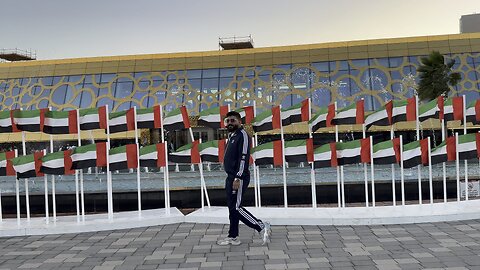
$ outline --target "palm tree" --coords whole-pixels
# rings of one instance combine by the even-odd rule
[[[453,58],[445,64],[444,56],[437,51],[432,51],[428,57],[424,57],[420,58],[421,64],[418,69],[420,81],[417,89],[420,100],[432,100],[442,95],[447,96],[450,90],[450,86],[453,87],[458,84],[461,79],[460,73],[451,71],[455,61]]]

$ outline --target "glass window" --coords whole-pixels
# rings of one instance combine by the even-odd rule
[[[122,111],[124,111],[130,109],[132,107],[131,104],[132,102],[130,101],[125,102],[121,103],[117,109],[116,110],[117,112]]]
[[[131,81],[127,81],[129,82],[120,82],[116,83],[116,87],[114,97],[117,98],[125,98],[131,95],[133,90],[133,82]]]
[[[82,84],[83,82],[83,76],[81,75],[76,75],[74,76],[68,76],[66,80],[66,81],[76,83]]]
[[[220,69],[220,77],[233,77],[235,74],[235,68],[224,68]]]
[[[134,74],[134,78],[137,79],[139,78],[148,76],[150,73],[146,72],[135,72]]]
[[[55,76],[54,78],[53,76],[53,85],[55,85],[61,82],[63,82],[63,77],[59,76]]]
[[[328,73],[329,71],[329,62],[319,62],[315,63],[312,63],[312,67],[316,69],[316,70],[320,72],[324,72]]]
[[[143,98],[148,94],[145,92],[135,92],[133,96],[133,101],[134,101],[139,104],[142,102],[142,98]]]
[[[217,68],[213,68],[215,69],[204,69],[202,74],[202,78],[215,78],[219,77],[219,69]]]
[[[357,68],[362,67],[370,66],[369,65],[369,60],[367,59],[359,59],[355,60],[351,60],[351,62],[353,66],[352,68],[357,67]]]
[[[52,101],[57,104],[64,104],[67,90],[67,85],[62,85],[53,90],[53,92]]]
[[[196,70],[187,70],[186,72],[188,80],[189,79],[200,79],[202,75],[202,70],[198,69]]]
[[[107,83],[111,81],[115,78],[116,74],[110,73],[112,74],[101,74],[101,77],[100,82],[103,83]]]
[[[177,77],[176,74],[172,73],[168,75],[167,78],[168,81],[171,82],[175,81]]]
[[[83,91],[81,95],[81,96],[80,108],[90,108],[94,106],[94,104],[92,104],[93,98],[91,93],[87,91]]]
[[[20,94],[21,88],[17,86],[14,86],[12,89],[12,96],[16,96]]]
[[[389,65],[389,59],[387,58],[376,58],[378,59],[374,59],[376,63],[379,63],[377,64],[383,67],[387,67],[388,69]]]
[[[113,106],[113,101],[111,99],[107,98],[102,98],[98,100],[97,105],[96,107],[100,107],[103,106],[108,105],[108,111],[111,112],[112,112]]]
[[[390,57],[389,59],[389,63],[391,68],[395,68],[401,66],[403,63],[404,58],[402,57]]]
[[[344,71],[348,70],[349,68],[348,61],[344,60],[340,61],[331,61],[329,62],[330,70],[333,71],[337,70]]]
[[[44,77],[43,79],[42,77],[42,81],[41,79],[43,85],[46,86],[52,86],[53,82],[53,77]]]
[[[49,103],[48,99],[43,99],[39,102],[37,110],[38,109],[42,109],[47,108],[49,107]]]
[[[149,87],[151,83],[151,80],[147,78],[145,78],[141,79],[138,83],[138,87],[143,90],[147,90]]]
[[[21,103],[24,104],[26,104],[32,101],[32,97],[30,96],[28,92],[25,92],[22,97],[21,99]]]
[[[331,102],[331,93],[329,88],[327,87],[321,87],[316,89],[315,89],[312,94],[312,104],[317,106],[320,107],[327,107]]]
[[[84,83],[92,83],[94,81],[99,82],[101,76],[99,75],[101,74],[96,74],[98,75],[85,75],[85,78]],[[95,79],[98,78],[98,81]]]

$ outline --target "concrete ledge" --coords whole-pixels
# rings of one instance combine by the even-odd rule
[[[259,208],[251,207],[246,207],[251,213],[260,219],[270,221],[272,225],[372,225],[395,224],[406,224],[463,220],[480,219],[480,200],[467,201],[442,203],[416,205],[394,206],[362,207],[336,208],[299,208],[295,207],[283,208],[275,208],[263,207]],[[202,223],[208,223],[229,224],[227,207],[206,207],[204,210],[200,209],[185,216],[185,222]]]
[[[53,217],[49,219],[49,223],[47,225],[45,217],[39,217],[31,218],[29,222],[23,217],[18,224],[17,219],[3,219],[3,222],[0,222],[0,237],[55,234],[76,233],[91,232],[109,230],[129,229],[134,228],[160,225],[178,223],[184,222],[184,215],[176,208],[170,208],[170,213],[167,213],[166,209],[143,210],[140,217],[138,211],[122,212],[114,213],[113,219],[109,220],[107,214],[86,215],[84,220],[77,220],[77,216],[59,216],[54,223]]]

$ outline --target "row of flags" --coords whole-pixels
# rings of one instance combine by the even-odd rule
[[[286,162],[298,162],[314,163],[315,168],[334,167],[344,165],[363,163],[370,163],[372,156],[374,164],[398,164],[402,159],[404,168],[411,168],[416,166],[429,164],[428,151],[428,138],[404,144],[402,153],[399,138],[371,145],[371,137],[345,142],[334,142],[315,147],[312,139],[285,141],[277,140],[262,144],[252,148],[250,162],[259,165],[268,165],[283,166],[283,155]],[[46,174],[56,175],[73,174],[75,169],[85,169],[91,167],[107,167],[107,146],[105,142],[100,142],[64,151],[45,154],[38,152],[30,155],[15,157],[15,151],[0,153],[0,175],[17,175],[17,178],[26,178],[42,176]],[[137,168],[139,162],[142,167],[166,167],[165,142],[138,148],[135,143],[109,149],[109,167],[111,171],[133,168]],[[449,137],[439,145],[431,150],[431,165],[456,160],[456,151],[458,151],[460,161],[480,157],[480,134],[458,135],[458,147],[456,147],[455,137]],[[189,164],[197,164],[201,162],[223,162],[226,140],[218,140],[201,143],[197,140],[192,143],[181,147],[174,152],[168,154],[169,161],[174,163]]]

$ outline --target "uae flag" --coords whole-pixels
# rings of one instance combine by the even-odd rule
[[[440,145],[431,150],[431,159],[432,165],[444,162],[457,160],[456,159],[456,148],[455,137],[448,137],[447,140],[443,141]]]
[[[160,105],[156,105],[151,108],[139,109],[136,110],[136,114],[137,128],[140,129],[157,129],[161,128],[162,115],[161,114],[161,109]]]
[[[224,106],[216,107],[205,110],[201,112],[200,112],[198,120],[198,125],[201,126],[209,127],[214,129],[225,128],[224,117],[225,119],[227,112],[228,114],[228,107],[229,106],[225,105]]]
[[[404,145],[403,147],[403,151],[402,155],[403,163],[404,168],[411,168],[423,164],[428,164],[428,139],[424,139],[419,141],[415,141]]]
[[[332,143],[326,144],[319,147],[314,150],[314,167],[317,168],[335,167],[338,166],[337,156],[336,143],[334,142]]]
[[[190,128],[190,122],[187,110],[185,106],[182,106],[182,107],[175,109],[170,112],[167,113],[164,119],[164,121],[163,125],[165,130],[172,131],[177,130],[186,129]]]
[[[433,100],[429,102],[420,106],[419,107],[419,121],[422,122],[428,119],[434,118],[435,119],[439,119],[440,114],[440,110],[438,102],[438,100]],[[441,98],[443,97],[438,97]]]
[[[216,162],[223,163],[224,159],[225,145],[226,147],[226,140],[222,139],[224,140],[218,140],[210,141],[203,143],[199,144],[198,148],[200,153],[201,159],[202,161],[211,162]]]
[[[416,102],[415,97],[413,97],[406,100],[398,101],[393,101],[392,118],[392,124],[398,123],[399,122],[412,121],[416,121]]]
[[[269,110],[261,113],[254,118],[252,125],[254,131],[256,132],[267,131],[281,128],[281,119],[280,106],[276,106]]]
[[[235,110],[235,111],[239,113],[242,119],[242,123],[245,124],[251,124],[254,118],[254,107],[252,106],[245,106],[245,107]]]
[[[329,127],[331,126],[331,121],[335,115],[335,109],[334,104],[330,104],[327,108],[320,108],[320,109],[312,118],[309,122],[309,124],[312,128],[312,132],[314,132],[320,128]]]
[[[393,102],[394,101],[390,100],[381,109],[374,112],[369,115],[365,118],[365,123],[366,129],[367,129],[373,125],[378,126],[388,126],[392,125],[392,118]]]
[[[13,123],[14,123],[13,118],[13,113],[17,110],[14,110],[10,111],[1,111],[0,114],[0,133],[6,133],[17,132],[19,131]]]
[[[332,121],[333,126],[334,125],[340,125],[359,124],[363,124],[364,122],[364,100],[360,100],[355,103],[353,103],[350,105],[338,111]]]
[[[77,122],[77,110],[73,110],[69,111],[45,111],[45,117],[43,129],[43,132],[49,134],[74,134],[78,133]]]
[[[22,156],[11,159],[14,168],[17,174],[17,179],[44,176],[44,175],[40,170],[42,163],[41,159],[43,155],[43,151],[40,151],[30,155]]]
[[[79,111],[79,115],[80,129],[83,130],[106,129],[107,117],[106,106],[103,106],[98,108],[80,109]]]
[[[106,159],[106,152],[107,147],[105,142],[100,142],[102,143],[91,144],[74,148],[71,155],[72,163],[72,169],[83,169],[93,167],[106,167],[107,164]]]
[[[443,110],[445,122],[450,121],[458,120],[462,121],[463,119],[463,97],[455,97],[447,99],[444,103],[444,110]]]
[[[31,110],[27,111],[15,110],[13,113],[13,120],[16,126],[20,131],[39,132],[43,130],[45,114],[49,109],[41,109],[39,110]]]
[[[72,163],[71,155],[73,150],[67,150],[63,151],[46,154],[46,155],[42,157],[42,165],[40,169],[42,173],[53,175],[67,175],[74,174],[74,170],[71,169]]]
[[[137,144],[129,144],[122,146],[109,149],[109,160],[110,168],[109,166],[110,171],[120,170],[127,169],[136,168],[138,167],[137,150]]]
[[[470,104],[466,110],[466,121],[475,124],[475,125],[480,124],[480,99],[476,100],[471,103]]]
[[[200,163],[199,142],[200,141],[196,140],[193,143],[185,145],[177,149],[176,151],[169,154],[169,161],[175,163],[192,164],[196,164]]]
[[[15,158],[15,151],[7,151],[9,152],[4,152],[0,153],[0,176],[15,176],[16,173],[15,172],[11,159]]]
[[[263,144],[257,146],[252,149],[252,155],[256,165],[268,165],[281,166],[283,165],[282,150],[282,142],[283,141],[279,140],[274,141]]]
[[[478,135],[474,133],[470,134],[460,135],[458,137],[458,146],[457,150],[459,154],[459,160],[466,160],[471,159],[478,158],[477,149],[477,139]]]
[[[135,130],[135,115],[134,108],[127,109],[129,110],[118,112],[110,113],[109,116],[109,132],[111,133],[115,133],[127,131]]]
[[[304,162],[310,162],[314,161],[313,141],[314,140],[310,138],[305,140],[299,140],[285,141],[285,158],[286,162],[297,162],[295,163]]]
[[[362,163],[370,163],[370,138],[366,138],[364,139],[357,140],[346,142],[340,142],[336,143],[337,157],[338,165],[344,165]]]
[[[310,108],[308,99],[305,99],[300,103],[296,105],[292,106],[288,108],[282,109],[281,113],[281,117],[282,125],[285,126],[295,123],[304,122],[309,121],[309,112]]]
[[[158,168],[167,166],[166,165],[166,150],[165,143],[157,143],[159,144],[150,145],[140,148],[139,156],[140,162],[140,166],[145,167],[158,167]]]
[[[373,156],[374,164],[394,164],[399,162],[400,160],[400,142],[399,138],[393,138],[395,139],[379,143],[373,145]]]

